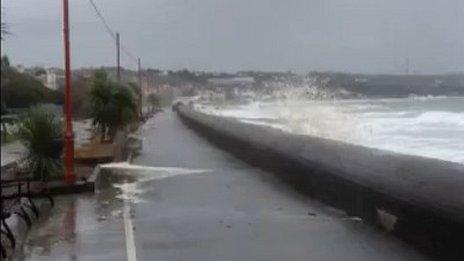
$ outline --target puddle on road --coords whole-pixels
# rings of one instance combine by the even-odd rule
[[[150,190],[146,188],[141,188],[141,184],[146,182],[178,176],[211,172],[211,169],[195,169],[175,167],[158,167],[138,165],[134,165],[127,162],[119,162],[115,163],[111,163],[100,165],[101,170],[111,171],[112,174],[115,174],[116,178],[111,180],[112,187],[119,189],[121,193],[114,197],[132,203],[139,203],[143,201],[138,196]]]
[[[101,165],[103,187],[95,195],[80,194],[59,196],[55,198],[56,206],[47,218],[43,218],[30,232],[23,246],[18,251],[18,260],[74,260],[73,256],[79,256],[79,248],[87,244],[88,240],[96,242],[104,237],[112,236],[112,228],[119,225],[120,220],[136,218],[136,214],[133,205],[142,201],[139,196],[152,189],[146,182],[184,175],[208,173],[212,171],[208,169],[195,169],[172,167],[156,167],[136,165],[132,165],[126,162]],[[101,231],[97,234],[92,232]]]

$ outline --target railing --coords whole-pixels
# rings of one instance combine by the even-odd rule
[[[12,249],[16,248],[16,240],[6,220],[13,215],[16,215],[23,219],[29,228],[32,226],[32,220],[26,209],[28,209],[32,212],[36,219],[38,219],[40,215],[39,210],[32,199],[35,198],[47,198],[53,207],[54,205],[53,198],[49,195],[48,190],[44,183],[40,182],[35,182],[28,178],[16,178],[18,179],[2,180],[1,183],[1,202],[0,206],[1,210],[1,234],[6,236],[10,243]],[[6,258],[7,254],[5,246],[1,243],[0,245],[2,258]],[[33,191],[31,188],[31,184],[38,185],[34,187],[39,191]]]

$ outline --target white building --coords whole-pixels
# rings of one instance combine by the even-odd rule
[[[40,79],[44,85],[46,87],[53,90],[57,90],[64,81],[64,77],[63,73],[59,70],[52,68],[48,68],[50,69],[46,69],[46,73],[45,75],[41,75]]]

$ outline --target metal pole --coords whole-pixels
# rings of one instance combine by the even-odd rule
[[[64,159],[65,167],[65,181],[68,183],[73,183],[76,179],[74,171],[74,139],[72,121],[72,110],[71,103],[72,105],[71,94],[71,79],[70,56],[69,26],[69,5],[68,0],[63,0],[63,33],[64,47],[65,69],[65,82],[64,105],[65,131],[64,138],[64,151],[65,155]]]
[[[117,81],[120,82],[121,82],[121,75],[120,58],[120,37],[119,33],[116,33],[116,46],[117,58],[116,56],[117,62]]]
[[[141,65],[141,60],[142,59],[138,58],[138,78],[140,91],[139,96],[140,103],[139,106],[139,114],[141,118],[143,115],[143,93],[142,82]]]

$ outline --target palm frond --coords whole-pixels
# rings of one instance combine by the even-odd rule
[[[21,117],[18,125],[17,136],[27,150],[27,154],[23,161],[26,171],[31,172],[35,179],[46,181],[52,174],[57,173],[61,166],[62,143],[63,137],[62,125],[60,121],[53,113],[47,111],[41,107],[33,107]]]

